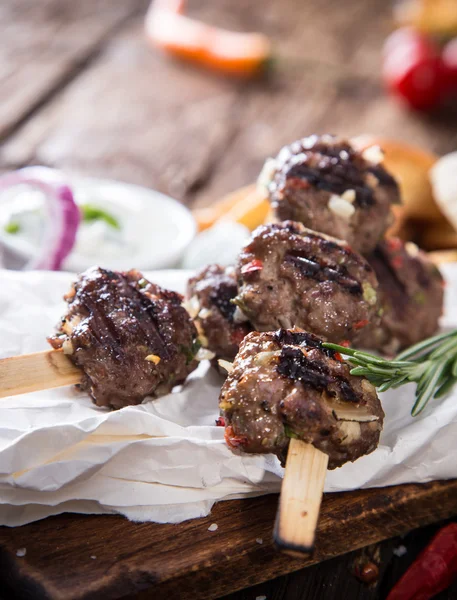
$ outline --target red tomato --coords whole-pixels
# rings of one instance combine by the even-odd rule
[[[418,110],[428,110],[437,107],[449,89],[449,72],[440,56],[437,48],[423,36],[411,30],[407,29],[395,32],[386,40],[384,52],[383,77],[389,90],[402,99],[411,107]]]
[[[447,43],[443,51],[442,57],[449,74],[450,83],[451,87],[457,90],[457,38],[455,38]]]

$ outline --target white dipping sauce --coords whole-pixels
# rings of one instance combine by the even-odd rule
[[[114,217],[119,224],[119,230],[103,220],[81,221],[77,234],[77,239],[74,247],[64,263],[63,270],[82,271],[95,264],[111,269],[126,270],[134,267],[142,270],[172,267],[178,263],[196,231],[195,222],[189,210],[174,200],[157,192],[142,187],[108,180],[74,177],[69,177],[69,183],[73,190],[76,203],[99,209]],[[27,186],[18,186],[2,193],[0,205],[0,241],[9,250],[26,259],[33,255],[42,238],[44,224],[43,197],[42,193]],[[19,231],[9,234],[5,232],[5,226],[12,221],[19,223]]]

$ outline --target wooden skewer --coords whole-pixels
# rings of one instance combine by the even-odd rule
[[[312,552],[314,545],[315,535],[323,492],[328,463],[328,456],[313,446],[292,437],[289,447],[276,522],[274,532],[274,542],[280,550],[295,557],[301,557]]]
[[[75,384],[81,382],[81,372],[61,350],[52,350],[42,352],[17,356],[0,360],[0,398]]]

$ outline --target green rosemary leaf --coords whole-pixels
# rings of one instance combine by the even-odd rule
[[[416,416],[420,414],[434,394],[435,393],[436,385],[442,373],[443,365],[438,363],[431,366],[429,371],[424,374],[420,384],[420,393],[418,388],[416,401],[411,412],[412,416]]]
[[[432,360],[436,360],[442,357],[451,352],[455,353],[457,349],[457,339],[451,338],[438,347],[430,354],[429,359]]]
[[[457,331],[452,331],[435,336],[427,339],[412,346],[401,353],[397,355],[396,360],[405,360],[410,359],[415,356],[421,354],[427,350],[429,350],[436,345],[442,341],[450,337],[457,335]]]
[[[352,375],[365,377],[381,392],[396,388],[411,382],[416,383],[416,399],[411,413],[414,417],[423,410],[431,398],[442,398],[457,382],[457,331],[452,331],[432,337],[417,344],[399,354],[394,360],[390,360],[375,356],[366,352],[333,344],[325,343],[324,346],[340,352],[352,367],[350,371]]]
[[[352,356],[358,351],[354,349],[348,348],[347,347],[335,344],[333,343],[325,342],[321,345],[324,347],[335,351],[348,356]]]

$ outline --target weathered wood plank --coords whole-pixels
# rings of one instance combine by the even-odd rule
[[[179,196],[206,176],[224,145],[230,130],[229,115],[238,90],[233,84],[171,61],[149,48],[143,39],[142,20],[138,19],[129,29],[108,45],[102,57],[75,81],[69,85],[63,93],[28,124],[9,142],[4,145],[0,159],[3,165],[13,166],[34,162],[65,167],[94,175],[107,176],[153,186],[163,191]]]
[[[349,135],[370,132],[401,137],[439,151],[450,150],[455,140],[445,125],[402,110],[383,93],[379,79],[380,45],[391,26],[390,5],[380,0],[343,3],[333,0],[316,3],[287,0],[264,7],[253,0],[237,4],[237,11],[229,0],[215,4],[196,0],[189,2],[190,12],[208,21],[239,29],[263,29],[276,41],[280,57],[278,70],[266,81],[241,83],[219,77],[173,61],[146,46],[140,17],[127,31],[115,37],[98,59],[56,98],[5,144],[0,154],[0,167],[13,167],[32,162],[59,166],[92,174],[113,177],[151,186],[188,202],[206,205],[230,191],[254,180],[266,156],[276,153],[280,146],[298,137],[317,131],[330,131]]]
[[[325,495],[317,534],[315,555],[308,559],[293,559],[276,551],[271,539],[278,498],[274,495],[251,499],[218,503],[209,517],[186,522],[178,525],[135,524],[116,516],[89,516],[63,515],[18,528],[0,528],[0,567],[6,583],[17,591],[18,600],[25,598],[61,600],[101,600],[121,597],[129,594],[139,600],[148,598],[174,600],[206,600],[285,574],[326,559],[408,531],[414,528],[457,514],[457,480],[423,485],[413,485]],[[16,557],[16,550],[26,547],[26,557]],[[211,522],[218,525],[217,532],[208,532]]]
[[[4,137],[30,113],[50,96],[95,54],[103,41],[130,16],[146,9],[147,0],[79,0],[75,2],[56,0],[37,1],[33,0],[8,0],[0,3],[0,26],[2,51],[0,61],[0,84],[2,92],[2,100],[0,104],[0,139]]]

